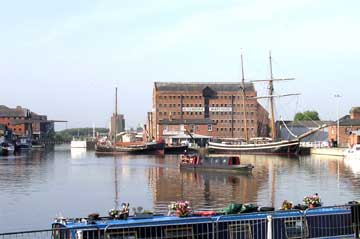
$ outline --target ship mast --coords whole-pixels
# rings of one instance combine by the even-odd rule
[[[272,67],[272,63],[271,52],[269,52],[269,58],[270,76],[268,93],[270,97],[269,98],[269,109],[271,116],[270,122],[271,132],[271,137],[274,142],[276,135],[275,121],[274,116],[273,98],[273,94],[274,90],[273,85],[273,78]]]
[[[117,129],[117,114],[118,116],[117,109],[117,87],[115,87],[115,104],[114,119],[114,146],[116,145],[116,141]]]
[[[248,134],[247,125],[247,121],[246,112],[247,114],[245,101],[246,99],[246,94],[245,83],[244,74],[243,59],[243,55],[241,52],[241,61],[242,79],[242,100],[244,116],[244,127],[245,137],[246,143],[248,140]]]
[[[278,95],[274,95],[274,91],[273,82],[276,81],[294,80],[296,78],[289,78],[275,79],[273,78],[272,65],[272,61],[271,52],[269,52],[269,61],[270,75],[270,79],[268,80],[255,80],[250,82],[268,82],[269,86],[268,87],[268,96],[253,97],[255,98],[253,99],[261,99],[268,98],[269,100],[269,107],[270,119],[271,137],[273,141],[276,139],[275,117],[274,110],[274,98],[277,97],[300,95],[299,93],[289,94]]]

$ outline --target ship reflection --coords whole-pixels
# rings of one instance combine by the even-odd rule
[[[183,170],[178,169],[180,168],[149,168],[148,173],[151,188],[152,186],[154,207],[156,211],[162,211],[166,210],[167,205],[170,201],[185,200],[192,202],[192,207],[195,209],[212,209],[221,208],[231,202],[255,202],[256,200],[257,184],[252,175],[236,174],[229,174],[225,172],[210,172],[204,171],[198,172]]]

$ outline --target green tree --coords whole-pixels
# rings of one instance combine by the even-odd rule
[[[294,121],[311,120],[320,120],[320,119],[319,115],[317,111],[303,111],[305,112],[300,112],[296,113],[294,117]]]

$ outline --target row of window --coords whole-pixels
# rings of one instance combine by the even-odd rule
[[[245,128],[233,128],[219,127],[221,128],[216,128],[216,131],[224,132],[225,130],[225,132],[230,131],[228,132],[235,131],[233,132],[237,131],[240,131],[244,132]],[[211,131],[213,130],[213,126],[210,124],[209,124],[207,129],[209,130],[207,131]],[[254,132],[254,128],[247,128],[248,131]],[[193,124],[191,127],[192,132],[193,131],[195,131],[195,127]],[[196,130],[198,130],[198,127],[196,127]],[[167,131],[167,126],[166,129]]]
[[[181,95],[173,96],[164,96],[160,95],[159,98],[160,99],[165,99],[163,100],[170,99],[168,100],[177,99],[181,99],[181,96],[184,99],[200,99],[204,98],[200,95],[191,95],[179,96]],[[242,96],[226,95],[220,95],[213,98],[218,99],[231,99],[231,98],[240,100],[241,98],[242,100]],[[254,96],[248,95],[246,96],[248,97],[252,97]]]
[[[214,107],[243,107],[243,104],[232,104],[234,105],[228,104],[212,104],[209,106]],[[181,107],[181,104],[159,104],[158,107]],[[182,104],[182,107],[202,107],[202,104]],[[256,105],[252,104],[246,104],[246,107],[253,107]]]
[[[243,128],[218,128],[215,130],[220,131],[226,131],[224,132],[230,131],[228,132],[235,131],[233,132],[237,131],[241,131],[244,132],[245,129]],[[254,128],[247,128],[248,131],[254,132]]]
[[[231,120],[223,119],[225,120],[213,120],[214,123],[244,123],[244,120],[233,120],[229,119]],[[246,120],[247,123],[252,123],[256,122],[252,119],[250,120]]]
[[[181,114],[182,113],[182,115],[199,115],[203,115],[203,112],[174,112],[169,112],[169,116],[171,114],[172,116],[177,115],[181,115]],[[166,116],[167,114],[167,112],[159,112],[159,116]]]
[[[203,115],[203,112],[199,111],[200,112],[194,111],[196,112],[188,112],[188,111],[186,112],[169,112],[169,116],[170,114],[174,116],[175,115],[181,115],[181,114],[182,113],[182,115],[199,115]],[[211,115],[244,115],[244,112],[210,112]],[[166,116],[168,114],[165,110],[165,112],[159,112],[160,117],[161,116]],[[246,112],[246,115],[250,115],[253,116],[254,114],[254,112]]]

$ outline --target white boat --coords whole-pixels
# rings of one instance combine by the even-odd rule
[[[345,151],[345,157],[348,158],[359,159],[360,161],[360,144],[354,144],[353,146]]]
[[[71,142],[71,148],[86,148],[87,146],[86,140],[79,140],[73,139]]]

